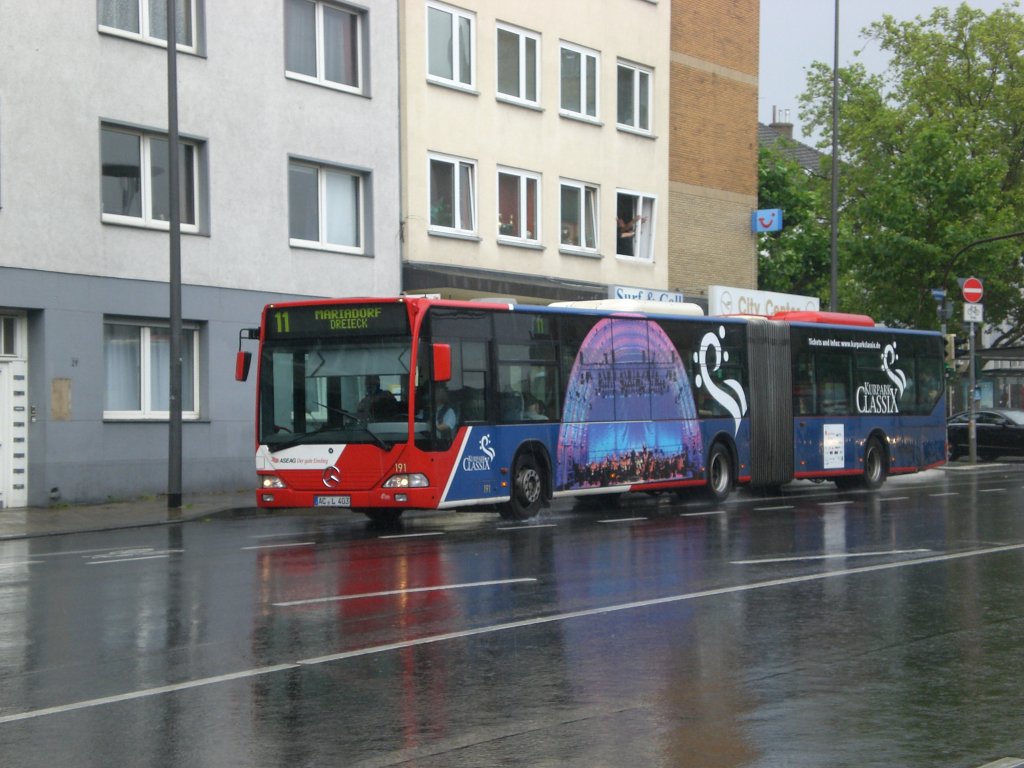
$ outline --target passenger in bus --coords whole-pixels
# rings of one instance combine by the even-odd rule
[[[453,438],[457,422],[457,415],[449,400],[449,394],[446,386],[442,384],[437,387],[436,392],[435,424],[439,438],[443,441],[450,442]]]
[[[357,412],[379,419],[393,415],[398,409],[398,405],[392,393],[380,387],[380,377],[376,375],[371,375],[366,378],[366,394],[357,406]]]
[[[528,420],[547,420],[541,401],[535,399],[525,408],[524,418]]]

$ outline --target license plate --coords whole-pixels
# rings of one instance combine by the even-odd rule
[[[351,506],[351,497],[347,495],[341,495],[337,496],[316,496],[314,499],[314,506],[321,507],[327,506],[330,507],[344,507],[346,508]]]

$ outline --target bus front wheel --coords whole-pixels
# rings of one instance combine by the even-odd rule
[[[720,442],[712,446],[708,459],[707,468],[707,483],[706,494],[712,502],[719,503],[725,500],[731,492],[734,484],[732,455],[727,447]]]
[[[501,506],[500,513],[503,518],[515,520],[528,520],[537,514],[543,502],[543,492],[544,484],[542,470],[534,456],[529,453],[520,453],[515,460],[512,476],[510,501]]]
[[[387,509],[364,509],[363,512],[366,516],[371,524],[380,527],[389,527],[397,525],[402,515],[403,510]]]

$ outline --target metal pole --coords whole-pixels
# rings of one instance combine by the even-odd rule
[[[839,61],[839,0],[835,0],[833,88],[832,97],[831,199],[831,251],[830,306],[831,311],[838,311],[838,203],[839,195],[838,178],[839,170],[838,153],[839,149],[838,134],[838,125],[839,103],[838,93],[839,79],[838,75]]]
[[[969,403],[968,409],[969,419],[968,424],[969,446],[969,462],[973,464],[977,463],[976,409],[975,394],[976,382],[975,359],[975,325],[972,321],[969,325],[969,391],[968,395]]]
[[[169,510],[180,510],[182,503],[182,405],[181,401],[182,383],[181,339],[182,333],[181,300],[180,216],[179,193],[179,152],[176,57],[176,0],[167,0],[168,152],[170,275],[169,305],[170,322],[168,474],[167,505]]]

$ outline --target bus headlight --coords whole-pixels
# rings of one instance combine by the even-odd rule
[[[279,477],[272,475],[264,475],[261,479],[261,489],[283,489],[287,487],[283,481]]]
[[[411,474],[399,474],[391,476],[383,485],[384,488],[421,488],[428,487],[429,483],[425,475],[417,473]]]

